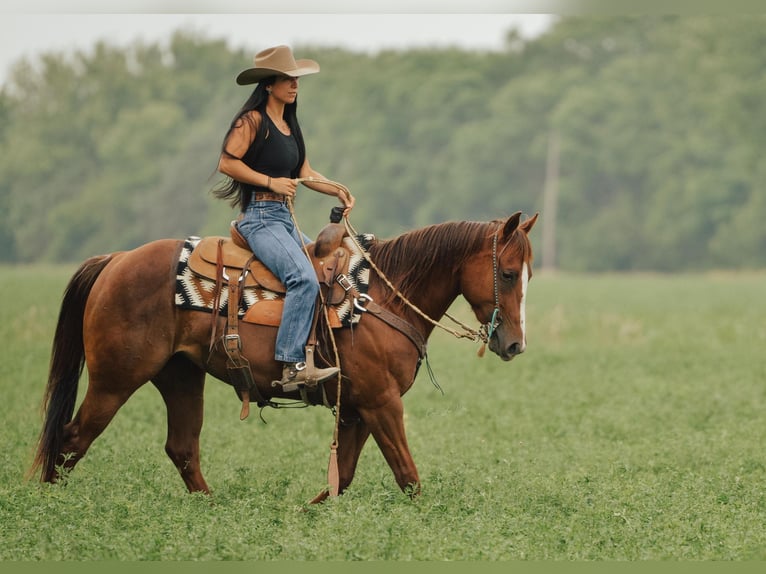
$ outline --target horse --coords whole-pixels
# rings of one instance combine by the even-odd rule
[[[203,419],[203,395],[206,373],[230,385],[225,354],[219,346],[210,346],[211,330],[224,328],[211,322],[210,314],[178,308],[174,300],[177,264],[183,240],[159,239],[130,250],[92,257],[83,262],[71,278],[65,290],[54,335],[48,380],[43,400],[43,423],[30,473],[51,484],[70,472],[132,394],[149,381],[158,389],[167,409],[167,436],[164,449],[190,492],[211,493],[200,468],[199,440]],[[529,233],[539,215],[521,221],[521,211],[508,217],[486,222],[456,221],[435,224],[385,240],[373,239],[366,252],[376,271],[370,273],[367,298],[418,333],[424,343],[459,294],[465,297],[480,324],[487,328],[483,340],[502,361],[509,361],[526,350],[525,301],[533,257]],[[372,434],[402,491],[417,496],[422,485],[405,436],[403,396],[413,384],[424,353],[403,330],[366,312],[353,329],[334,329],[334,341],[342,372],[337,385],[325,383],[324,390],[330,404],[339,404],[337,434],[337,495],[350,486],[363,446]],[[271,385],[281,377],[281,366],[274,358],[276,327],[244,323],[239,325],[243,354],[249,362],[258,393],[266,399],[294,399],[296,394]],[[79,381],[86,366],[89,377],[87,392],[73,418]],[[331,494],[326,488],[310,502],[320,503]]]

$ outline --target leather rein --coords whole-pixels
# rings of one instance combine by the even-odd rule
[[[497,242],[499,229],[494,232],[493,241],[494,310],[490,321],[480,326],[479,330],[474,330],[446,313],[445,316],[461,327],[462,332],[443,325],[426,314],[410,301],[396,288],[375,263],[367,250],[362,246],[357,238],[358,234],[345,215],[343,219],[348,234],[365,259],[396,296],[407,306],[434,326],[442,329],[458,338],[467,338],[474,341],[482,340],[483,344],[478,353],[481,358],[492,334],[499,323],[499,297],[497,281],[498,267]],[[419,355],[419,364],[425,357],[432,383],[441,391],[428,365],[425,337],[405,319],[380,306],[368,294],[358,294],[353,301],[354,307],[362,313],[370,313],[405,335],[415,345]],[[330,459],[328,465],[328,493],[332,498],[339,495],[338,443],[341,420],[341,390],[342,376],[339,371],[337,381],[336,403],[333,408],[336,420],[330,450]],[[330,185],[349,197],[351,193],[346,186],[331,180],[309,177],[297,179],[300,184],[305,181]],[[339,352],[331,329],[329,329],[335,357],[335,364],[340,365]],[[298,226],[293,207],[292,200],[288,199],[287,203],[294,222]],[[324,385],[322,390],[324,406],[329,406],[324,390]],[[327,319],[327,306],[323,304],[325,319]],[[303,249],[309,257],[305,243]],[[304,403],[309,404],[305,396],[303,396]]]
[[[448,312],[443,315],[460,327],[462,331],[455,330],[440,323],[429,316],[407,299],[374,262],[369,253],[360,243],[357,238],[358,233],[351,224],[347,216],[343,216],[343,221],[349,235],[365,259],[383,281],[404,304],[431,324],[451,334],[457,338],[465,338],[475,342],[480,340],[485,347],[500,322],[499,313],[500,312],[498,285],[498,259],[497,246],[499,229],[493,235],[492,258],[493,266],[494,294],[494,308],[490,320],[486,323],[482,324],[477,331],[453,317]],[[425,340],[419,331],[402,318],[377,305],[367,294],[354,299],[354,306],[361,312],[370,311],[393,327],[399,330],[409,338],[418,349],[421,359],[425,354]],[[346,186],[335,181],[311,177],[297,179],[298,183],[309,182],[324,184],[334,187],[349,197],[351,193]],[[484,346],[478,351],[481,357],[484,353]]]
[[[431,324],[451,334],[457,338],[465,338],[474,341],[481,341],[484,345],[488,344],[490,338],[500,323],[499,313],[500,309],[497,279],[498,271],[498,256],[497,252],[498,230],[493,235],[493,243],[492,252],[494,287],[494,308],[490,320],[486,323],[482,324],[478,330],[471,328],[447,313],[443,315],[462,328],[462,332],[446,326],[427,315],[400,292],[391,282],[375,263],[368,252],[357,240],[357,233],[349,222],[348,218],[344,216],[344,223],[351,238],[366,260],[384,282],[404,304]],[[359,310],[366,310],[355,299],[354,304]],[[365,305],[368,309],[373,301],[369,297],[365,296],[368,300]],[[410,324],[397,316],[396,317],[414,330]],[[479,351],[480,356],[483,356],[484,346]],[[422,340],[422,335],[416,329],[415,331]]]

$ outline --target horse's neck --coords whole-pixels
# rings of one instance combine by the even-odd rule
[[[440,321],[460,293],[457,278],[450,273],[440,279],[444,281],[443,285],[449,285],[450,289],[442,289],[438,295],[433,295],[424,297],[420,307],[429,317],[435,321]],[[430,334],[434,327],[429,321],[424,320],[424,325],[426,334]]]
[[[428,282],[424,282],[410,293],[403,294],[412,305],[412,307],[404,303],[402,317],[411,323],[427,338],[434,329],[433,321],[440,321],[455,300],[460,294],[458,278],[451,271],[434,274],[430,273]],[[426,315],[430,320],[421,315]]]

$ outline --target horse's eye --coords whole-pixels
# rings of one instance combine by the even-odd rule
[[[518,272],[511,270],[503,270],[501,273],[502,279],[510,283],[515,283],[518,278]]]

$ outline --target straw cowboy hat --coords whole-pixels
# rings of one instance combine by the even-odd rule
[[[255,55],[253,67],[243,71],[235,78],[238,85],[254,84],[269,76],[282,75],[297,77],[319,72],[320,68],[316,61],[308,59],[295,59],[289,46],[281,45],[261,51]]]

